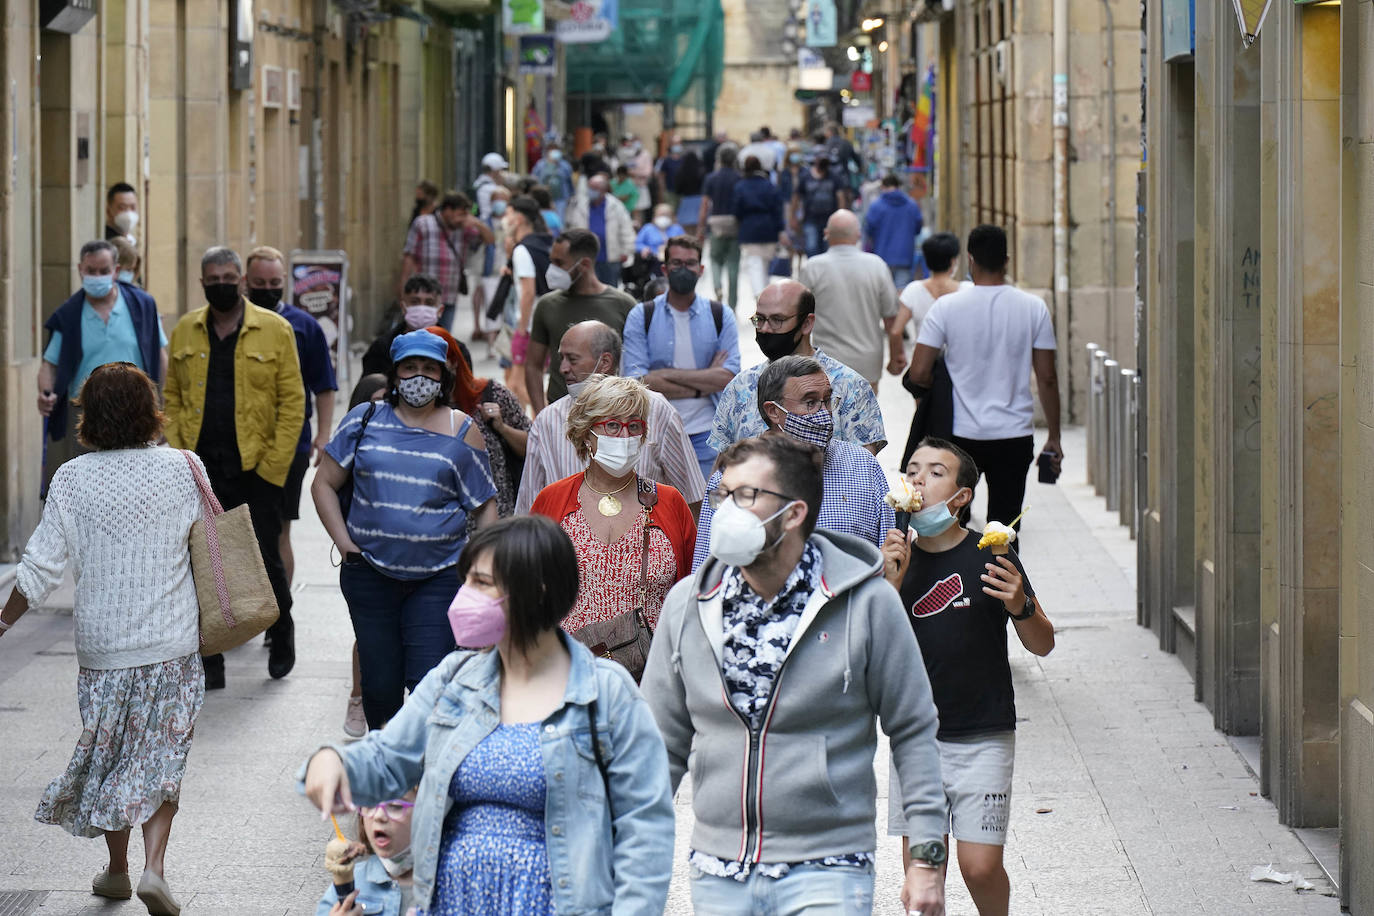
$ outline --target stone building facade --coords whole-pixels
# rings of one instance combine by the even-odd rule
[[[1326,861],[1352,913],[1374,911],[1374,589],[1374,230],[1374,5],[1369,0],[1272,5],[1255,44],[1245,49],[1230,5],[1197,3],[1194,49],[1166,41],[1168,4],[1149,4],[1146,232],[1140,253],[1145,384],[1140,573],[1141,619],[1194,672],[1197,695],[1227,734],[1259,737],[1255,765],[1283,820],[1296,827],[1339,828],[1340,862]]]
[[[415,181],[426,177],[447,188],[471,183],[482,152],[504,148],[503,116],[514,107],[516,80],[503,74],[501,40],[488,15],[457,19],[479,8],[465,0],[390,5],[389,17],[366,12],[372,5],[322,0],[266,0],[241,6],[232,0],[99,0],[93,17],[72,34],[41,26],[39,0],[8,2],[0,26],[0,139],[8,164],[0,181],[0,423],[8,447],[0,457],[0,563],[13,560],[38,521],[42,426],[35,404],[35,380],[47,316],[79,286],[75,258],[82,243],[102,236],[106,187],[123,180],[138,188],[141,222],[136,232],[146,286],[157,300],[168,332],[183,312],[199,307],[199,257],[208,246],[224,243],[243,253],[261,243],[280,248],[341,248],[349,254],[355,335],[370,336],[378,314],[392,302]],[[252,38],[251,87],[238,90],[231,80],[231,38]],[[471,94],[458,76],[480,69],[495,74],[497,90]]]

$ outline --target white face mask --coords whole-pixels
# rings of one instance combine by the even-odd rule
[[[551,290],[569,290],[573,283],[573,276],[561,267],[555,264],[550,263],[546,269],[545,278],[547,283]]]
[[[672,224],[672,218],[668,216],[659,216],[654,218],[653,222],[655,226],[662,230],[667,230]]]
[[[754,563],[760,554],[780,542],[785,533],[781,534],[772,544],[766,544],[766,524],[779,516],[791,506],[790,501],[767,519],[761,519],[751,511],[738,506],[730,497],[724,501],[712,516],[709,546],[709,554],[729,566],[744,568]]]
[[[569,396],[575,400],[586,389],[588,382],[584,380],[579,382],[566,383],[566,388]]]
[[[139,220],[139,215],[137,211],[122,211],[114,217],[115,226],[127,234],[131,234],[138,224]]]
[[[633,470],[638,460],[641,443],[638,437],[613,437],[598,433],[596,437],[597,449],[592,459],[613,477],[620,477]]]

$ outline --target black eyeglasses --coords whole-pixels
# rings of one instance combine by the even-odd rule
[[[765,493],[790,502],[797,499],[786,494],[759,487],[743,486],[731,490],[719,486],[709,494],[708,499],[712,508],[717,509],[728,498],[732,498],[737,506],[744,509],[749,509],[753,507],[760,493]]]
[[[788,316],[761,316],[755,313],[749,320],[757,331],[766,327],[773,331],[781,331],[787,323],[799,316],[795,314]]]

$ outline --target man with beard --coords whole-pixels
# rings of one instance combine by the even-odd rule
[[[280,616],[270,629],[269,676],[282,679],[295,663],[294,630],[291,614],[292,599],[280,551],[283,492],[305,419],[305,396],[294,331],[285,318],[244,300],[242,266],[237,253],[225,247],[212,247],[202,256],[202,287],[207,306],[186,313],[173,330],[169,346],[170,362],[165,391],[166,441],[174,448],[194,450],[203,461],[212,488],[225,510],[247,503]],[[222,654],[204,657],[207,689],[226,686]]]
[[[833,438],[833,393],[828,377],[816,359],[794,355],[773,360],[759,377],[757,396],[758,410],[767,420],[770,434],[783,434],[823,450],[824,494],[819,506],[819,525],[828,530],[858,537],[880,547],[894,522],[894,512],[884,499],[889,489],[888,478],[874,457],[859,446]],[[693,569],[707,559],[712,521],[712,507],[709,502],[701,508]],[[716,470],[707,482],[708,495],[721,481],[721,470]]]
[[[811,332],[815,322],[815,299],[810,290],[795,280],[771,285],[759,296],[753,321],[757,343],[769,361],[792,354],[813,357],[820,363],[829,379],[835,401],[834,438],[861,445],[875,455],[887,444],[882,415],[874,390],[859,374],[812,345]],[[741,371],[721,392],[708,445],[719,452],[736,441],[762,434],[769,426],[757,408],[757,390],[760,375],[767,366],[766,362]]]

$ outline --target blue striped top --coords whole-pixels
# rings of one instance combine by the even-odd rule
[[[349,534],[371,564],[387,575],[404,580],[424,579],[455,565],[466,542],[468,515],[497,495],[486,452],[469,446],[463,439],[472,418],[467,418],[454,436],[404,425],[389,404],[380,401],[358,445],[361,420],[369,405],[361,403],[344,417],[325,451],[346,470],[352,467],[357,443],[353,501],[347,522]]]

